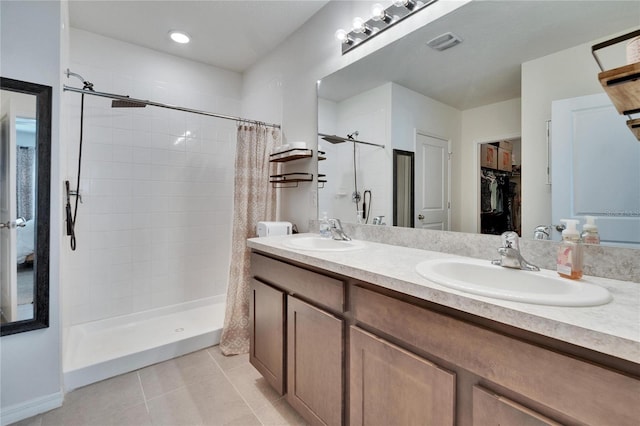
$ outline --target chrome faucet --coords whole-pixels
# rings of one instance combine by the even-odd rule
[[[497,250],[500,255],[500,259],[492,260],[492,264],[510,268],[532,271],[539,271],[540,268],[526,261],[522,256],[519,249],[519,238],[517,232],[509,231],[504,233],[501,235],[502,241],[502,247],[498,248]]]
[[[330,227],[331,234],[333,239],[336,240],[350,241],[352,239],[348,236],[347,236],[342,227],[340,219],[333,218],[328,220]]]
[[[538,225],[534,230],[533,240],[550,240],[551,238],[551,226],[547,225]]]
[[[375,225],[385,225],[385,223],[383,221],[384,215],[379,215],[381,216],[374,216],[372,224]]]

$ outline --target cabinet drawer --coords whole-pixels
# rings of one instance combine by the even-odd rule
[[[256,278],[267,283],[272,284],[286,291],[290,294],[311,300],[316,304],[323,306],[335,311],[344,312],[345,286],[343,281],[282,262],[256,253],[251,253],[251,275]]]
[[[350,332],[350,425],[436,425],[440,426],[453,425],[455,417],[455,397],[456,375],[440,368],[432,363],[378,337],[352,326]]]
[[[473,386],[473,426],[517,425],[522,426],[560,426],[562,425],[532,410],[502,396],[493,393],[478,386]]]
[[[485,328],[359,287],[354,287],[352,293],[352,311],[357,322],[368,325],[420,350],[458,366],[514,392],[527,400],[534,401],[539,405],[565,414],[579,422],[590,424],[636,425],[640,414],[640,381],[635,378],[514,338],[489,330]]]

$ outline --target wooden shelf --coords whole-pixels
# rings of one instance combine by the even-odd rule
[[[313,151],[310,149],[299,149],[295,148],[297,149],[292,149],[270,155],[270,162],[286,162],[305,158],[309,158],[313,156]]]
[[[640,113],[640,62],[627,65],[599,73],[598,77],[602,86],[611,99],[614,105],[619,113],[625,115]]]
[[[640,139],[640,119],[632,119],[634,120],[629,120],[628,119],[627,124],[629,128],[639,141]]]
[[[313,180],[313,174],[309,173],[284,173],[286,174],[270,175],[270,183],[272,183],[274,187],[282,188],[285,187],[297,187],[299,182],[309,182]]]

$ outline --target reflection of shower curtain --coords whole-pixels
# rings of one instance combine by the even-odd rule
[[[16,183],[17,199],[17,217],[24,217],[27,221],[33,219],[34,213],[34,198],[35,168],[35,148],[20,146],[17,152],[17,179]]]
[[[269,176],[274,168],[273,163],[269,163],[269,155],[272,151],[279,136],[279,131],[265,126],[247,125],[239,125],[237,133],[236,161],[235,165],[234,214],[230,268],[225,317],[220,346],[225,355],[247,353],[249,349],[249,301],[250,295],[249,250],[246,246],[246,239],[256,236],[255,231],[257,222],[263,220],[270,221],[275,220],[276,208],[276,193],[269,182]]]

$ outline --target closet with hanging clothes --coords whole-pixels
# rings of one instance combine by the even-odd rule
[[[484,234],[501,234],[506,231],[514,231],[521,235],[520,212],[520,165],[512,165],[514,141],[504,141],[492,143],[481,144],[480,175],[480,232]],[[519,139],[515,141],[519,144]]]

